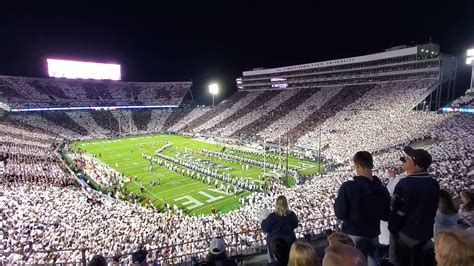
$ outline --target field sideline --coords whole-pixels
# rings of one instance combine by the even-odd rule
[[[154,164],[151,173],[149,168],[150,162],[142,157],[142,153],[153,156],[156,150],[167,144],[172,145],[161,153],[174,158],[183,159],[184,154],[193,160],[198,159],[207,160],[218,165],[229,167],[229,169],[220,169],[218,170],[235,176],[259,181],[264,169],[250,164],[248,169],[242,169],[241,164],[230,161],[221,160],[213,157],[209,157],[199,154],[199,150],[203,148],[208,150],[221,151],[224,146],[187,138],[182,136],[162,134],[158,135],[131,136],[108,140],[81,141],[72,143],[70,147],[79,148],[87,153],[95,155],[98,159],[127,176],[137,176],[137,181],[126,182],[125,186],[129,192],[134,192],[144,201],[148,195],[153,205],[161,209],[165,202],[172,205],[176,205],[189,215],[211,214],[211,207],[215,207],[218,213],[226,212],[239,207],[239,197],[248,195],[249,191],[243,191],[236,194],[224,192],[215,188],[213,180],[210,186],[206,183],[194,180],[187,176],[179,174]],[[301,167],[301,172],[305,174],[318,172],[318,163],[299,159],[290,156],[289,167]],[[150,188],[150,179],[156,183],[160,180],[160,186],[156,185]],[[146,192],[140,194],[140,182],[144,185]],[[231,152],[228,147],[225,152]],[[248,155],[254,159],[258,158]],[[284,156],[281,161],[284,162]]]

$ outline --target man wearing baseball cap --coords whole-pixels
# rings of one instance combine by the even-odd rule
[[[221,237],[215,237],[211,240],[209,254],[207,255],[206,262],[199,264],[202,265],[225,266],[237,266],[235,259],[229,258],[226,253],[226,245],[224,239]]]
[[[388,227],[391,234],[390,239],[390,262],[396,265],[423,265],[421,261],[422,254],[421,247],[432,238],[434,219],[438,205],[439,189],[439,185],[432,175],[428,174],[428,169],[432,162],[432,157],[426,150],[420,149],[416,149],[408,146],[404,148],[405,155],[400,158],[403,170],[409,175],[399,181],[395,188],[391,206],[391,210],[388,223]]]

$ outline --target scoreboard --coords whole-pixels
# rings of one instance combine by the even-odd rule
[[[121,66],[117,64],[111,64],[91,62],[76,61],[56,59],[47,59],[48,73],[50,77],[60,78],[77,79],[84,79],[107,80],[121,80]]]

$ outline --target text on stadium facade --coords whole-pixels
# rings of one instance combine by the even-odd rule
[[[403,49],[390,51],[368,55],[339,59],[327,61],[304,64],[298,65],[290,66],[268,69],[263,69],[248,71],[243,71],[243,76],[249,76],[267,74],[286,72],[305,69],[309,69],[321,67],[334,66],[346,64],[367,62],[372,61],[391,58],[417,54],[417,47],[412,47]]]

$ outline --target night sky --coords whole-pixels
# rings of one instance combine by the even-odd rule
[[[393,46],[426,43],[430,39],[441,46],[441,52],[458,57],[459,77],[457,84],[458,91],[463,91],[468,87],[469,68],[464,65],[465,50],[474,46],[474,0],[428,1],[406,1],[388,0],[366,1],[247,1],[205,1],[201,0],[175,1],[142,1],[137,0],[128,2],[74,1],[51,2],[47,1],[23,2],[17,7],[3,0],[0,12],[0,74],[9,75],[46,77],[45,58],[52,57],[118,63],[122,65],[123,79],[129,81],[173,81],[192,80],[194,84],[193,91],[199,102],[207,103],[211,100],[207,92],[207,85],[211,80],[220,82],[223,92],[217,100],[222,99],[236,90],[234,81],[243,71],[258,67],[275,67],[355,56],[378,52]]]

